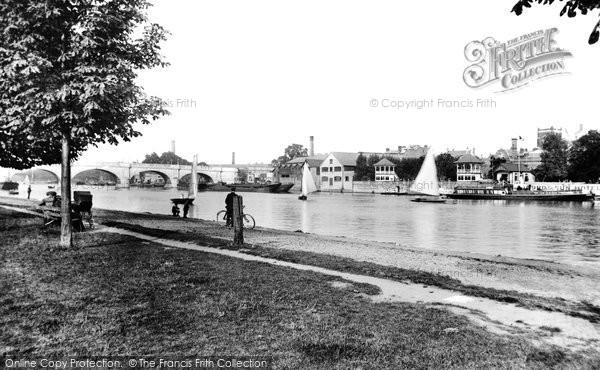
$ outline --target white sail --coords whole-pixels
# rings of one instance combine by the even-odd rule
[[[419,172],[414,182],[410,188],[410,191],[426,195],[440,196],[438,179],[437,172],[433,152],[430,147],[427,153],[425,159]]]
[[[310,193],[315,192],[317,189],[314,179],[308,165],[308,163],[305,163],[304,165],[302,181],[302,196],[306,196]]]
[[[192,165],[192,171],[191,175],[189,191],[188,192],[188,196],[195,199],[197,196],[198,191],[197,164],[197,155],[194,155]]]

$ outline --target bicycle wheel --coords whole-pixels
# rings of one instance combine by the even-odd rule
[[[216,221],[220,223],[219,224],[225,225],[226,223],[226,210],[222,210],[218,212],[216,216]]]
[[[255,221],[253,217],[249,214],[243,214],[243,227],[247,229],[254,229],[255,225]]]

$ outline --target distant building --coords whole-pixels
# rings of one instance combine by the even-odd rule
[[[495,172],[496,180],[500,182],[503,182],[511,184],[516,187],[518,186],[525,187],[535,182],[535,178],[531,171],[530,167],[528,165],[520,163],[502,163]]]
[[[544,142],[545,137],[551,134],[557,134],[562,138],[568,141],[569,137],[567,130],[563,128],[555,128],[552,126],[549,128],[542,129],[538,128],[537,131],[537,146],[538,148],[542,148],[543,140]]]
[[[468,154],[462,155],[455,163],[457,167],[457,182],[472,181],[480,181],[482,178],[482,166],[484,162],[482,159],[469,153]]]
[[[321,171],[320,183],[321,183],[321,191],[343,191],[346,189],[351,191],[353,187],[353,178],[356,167],[356,161],[360,153],[336,152],[331,152],[320,165]]]
[[[299,190],[301,187],[303,168],[304,164],[307,163],[314,179],[318,180],[320,176],[320,165],[328,155],[319,154],[317,155],[302,157],[297,157],[275,168],[275,180],[284,184],[288,184],[293,183],[294,185],[293,190]],[[320,181],[315,181],[318,189],[320,189]]]
[[[374,164],[375,170],[375,181],[381,182],[388,181],[397,181],[399,180],[395,172],[395,164],[388,159],[384,158],[378,162]]]

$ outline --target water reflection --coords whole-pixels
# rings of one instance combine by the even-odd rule
[[[568,263],[589,264],[600,268],[600,207],[596,208],[589,203],[566,203],[486,201],[474,201],[462,200],[452,204],[428,204],[410,202],[410,197],[363,194],[344,194],[314,193],[305,201],[297,200],[297,194],[242,193],[246,211],[255,217],[257,225],[291,231],[301,230],[306,232],[396,243],[412,247],[471,252],[488,254],[552,260]],[[87,188],[75,187],[74,190],[90,190],[94,196],[94,207],[153,213],[170,214],[170,198],[178,197],[180,192],[176,190],[150,189],[115,190],[110,188]],[[224,208],[225,192],[205,192],[200,194],[190,209],[190,217],[214,220],[218,211]],[[32,188],[32,198],[42,199],[48,186],[35,184]],[[25,187],[18,196],[26,197]]]

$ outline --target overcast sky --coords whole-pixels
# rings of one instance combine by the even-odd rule
[[[171,103],[171,115],[141,129],[143,136],[115,147],[105,146],[87,151],[83,159],[93,161],[141,161],[146,153],[168,151],[172,140],[176,140],[176,153],[190,160],[195,152],[201,161],[217,164],[231,162],[231,152],[235,150],[238,163],[269,162],[293,142],[308,146],[309,135],[315,135],[316,152],[345,151],[378,151],[410,144],[433,145],[437,150],[475,148],[477,154],[485,154],[510,145],[510,137],[523,136],[525,148],[535,146],[536,128],[553,126],[599,128],[595,94],[600,78],[600,45],[588,46],[587,39],[597,19],[596,13],[571,19],[559,16],[560,6],[534,6],[519,17],[509,12],[516,0],[503,1],[371,1],[363,0],[323,1],[240,1],[156,0],[150,18],[172,32],[162,50],[171,67],[140,73],[140,81],[149,95],[156,95]],[[469,65],[464,56],[465,44],[491,36],[502,42],[537,30],[553,27],[560,29],[556,39],[558,46],[574,54],[564,62],[570,74],[544,79],[512,92],[494,93],[497,88],[470,89],[463,83],[463,71]],[[397,100],[430,99],[460,100],[494,99],[496,108],[398,109],[381,107],[383,99]],[[378,99],[379,107],[371,107],[371,99]],[[182,104],[187,98],[189,106],[177,106],[178,98]]]

